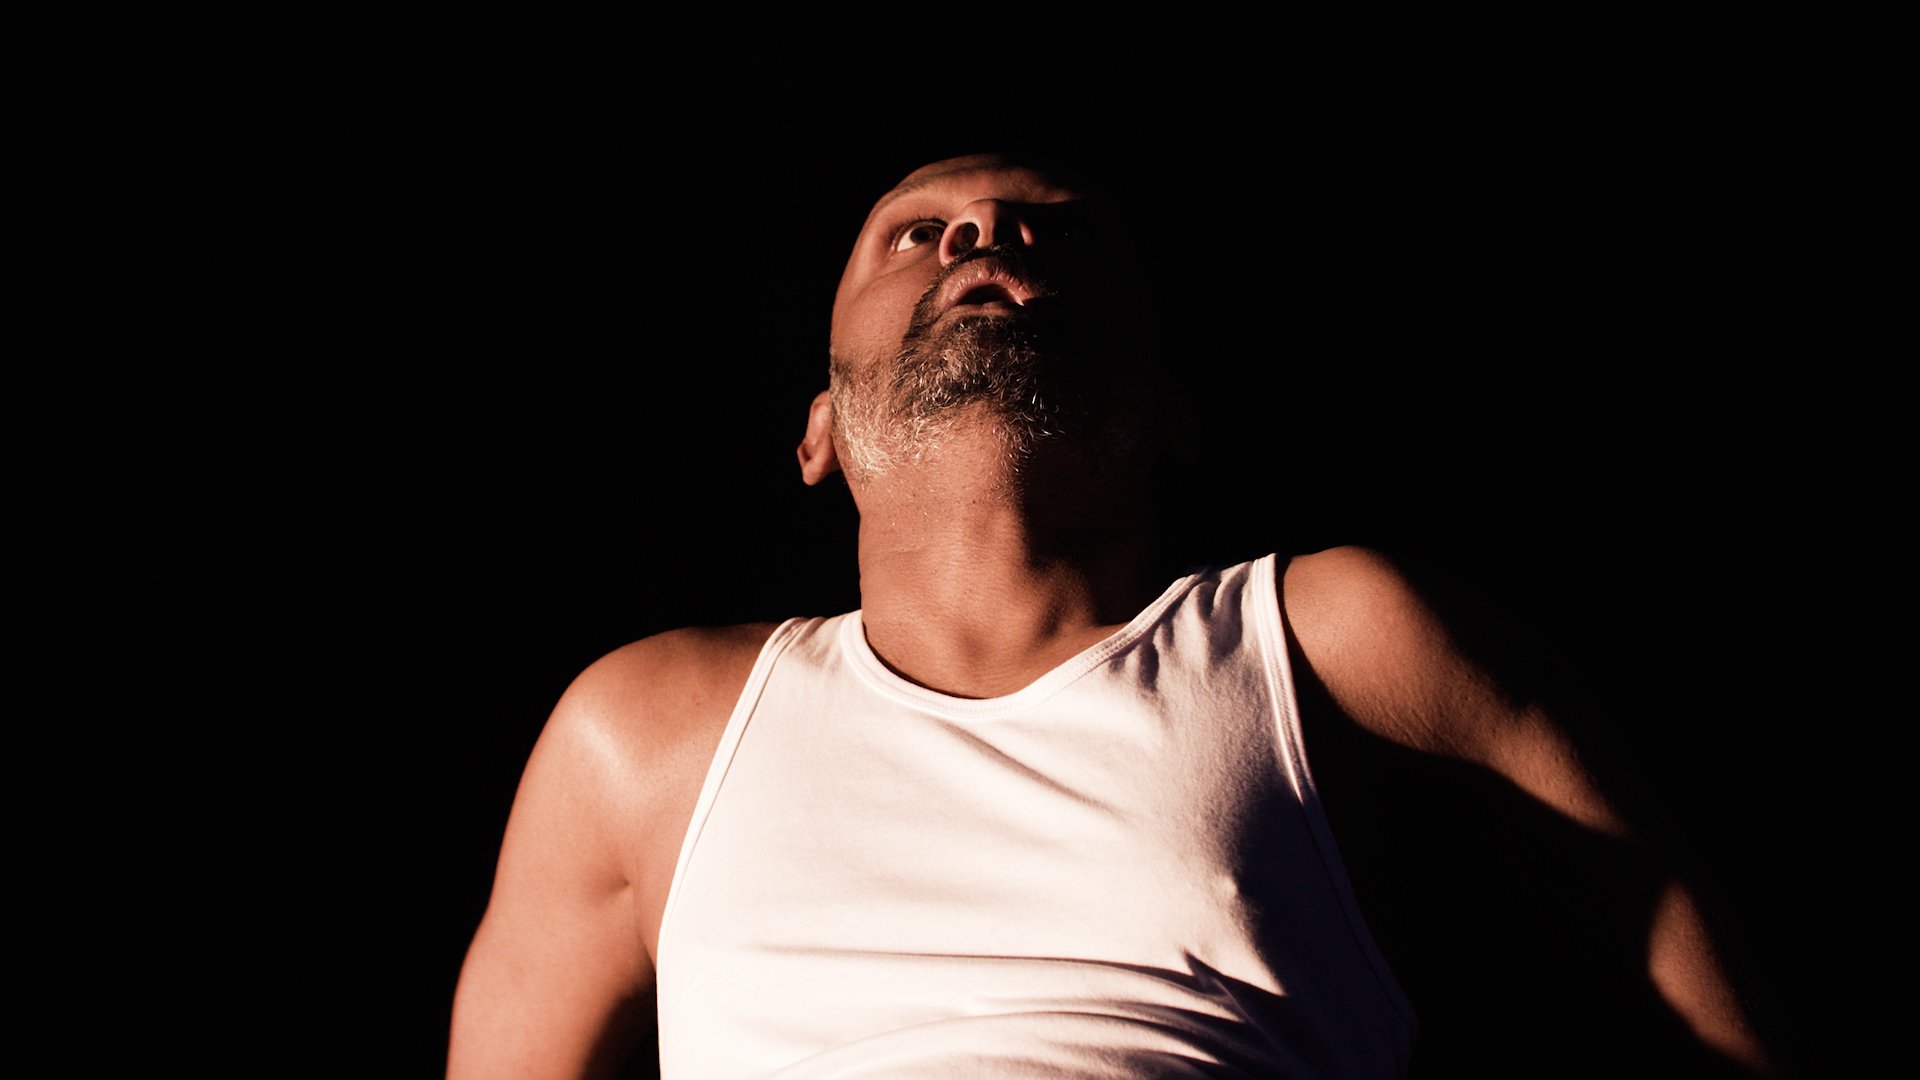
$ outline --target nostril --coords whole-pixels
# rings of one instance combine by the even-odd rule
[[[971,250],[977,243],[980,230],[976,224],[968,222],[959,225],[955,228],[951,246],[954,255],[961,255]]]

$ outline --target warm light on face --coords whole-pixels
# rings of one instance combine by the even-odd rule
[[[943,266],[960,226],[979,228],[979,218],[993,218],[995,232],[1008,241],[1045,245],[1048,238],[1025,218],[1046,216],[1046,208],[1082,200],[1080,193],[1051,181],[1043,172],[989,156],[943,161],[916,171],[879,200],[863,227],[836,292],[831,341],[836,356],[861,359],[890,356],[899,349],[914,308]]]
[[[1121,383],[1139,346],[1127,302],[1133,275],[1112,256],[1111,232],[1097,202],[1037,170],[991,157],[940,162],[912,174],[874,206],[857,241],[836,295],[832,337],[834,428],[842,462],[853,476],[871,476],[927,458],[962,418],[991,428],[1017,467],[1042,441],[1111,425],[1096,417],[1131,415],[1112,406],[1120,396],[1100,383]]]

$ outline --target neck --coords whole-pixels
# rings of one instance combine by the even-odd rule
[[[859,483],[862,620],[873,651],[896,673],[931,689],[961,697],[993,697],[1015,692],[1128,621],[1161,590],[1139,471],[1068,449],[1056,449],[1013,468],[997,439],[957,437],[924,461]]]

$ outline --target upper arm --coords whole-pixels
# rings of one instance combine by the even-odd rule
[[[633,823],[646,821],[645,715],[635,715],[631,683],[644,680],[644,657],[629,655],[604,659],[579,677],[556,706],[531,755],[518,788],[504,836],[488,907],[463,965],[454,1004],[449,1077],[581,1077],[611,1069],[652,1022],[653,969],[638,926]]]
[[[1631,829],[1590,766],[1567,701],[1552,702],[1543,690],[1542,659],[1512,627],[1466,622],[1484,610],[1443,609],[1398,564],[1375,550],[1345,546],[1295,560],[1286,577],[1287,612],[1304,652],[1346,714],[1367,731],[1411,750],[1456,759],[1491,770],[1543,804],[1585,828],[1616,839],[1626,839]]]
[[[1451,594],[1375,551],[1339,548],[1294,560],[1284,581],[1285,613],[1304,657],[1326,692],[1353,726],[1421,759],[1466,763],[1596,838],[1595,844],[1563,842],[1548,859],[1591,862],[1564,879],[1587,882],[1585,918],[1642,929],[1641,976],[1704,1043],[1742,1062],[1763,1067],[1767,1056],[1748,1027],[1689,885],[1665,850],[1664,827],[1610,733],[1549,650],[1479,599]],[[1606,878],[1645,873],[1655,888],[1649,899]],[[1440,817],[1450,810],[1445,802],[1424,802],[1419,813]],[[1516,880],[1502,886],[1531,887]]]

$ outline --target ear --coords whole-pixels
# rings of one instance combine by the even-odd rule
[[[797,450],[803,481],[809,485],[815,485],[840,468],[832,437],[832,408],[830,391],[821,391],[813,400],[810,406],[806,431]]]

